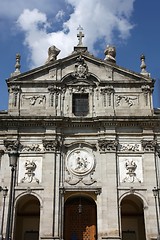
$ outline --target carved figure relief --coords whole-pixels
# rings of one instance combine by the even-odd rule
[[[138,97],[136,96],[131,96],[117,95],[116,98],[116,106],[119,107],[117,106],[121,106],[125,105],[124,106],[126,105],[130,107],[134,106],[134,105],[138,104]]]
[[[34,183],[39,184],[41,182],[42,178],[42,157],[33,157],[21,156],[19,159],[19,164],[18,179],[18,183]]]
[[[119,158],[120,174],[120,182],[125,183],[139,183],[143,182],[142,164],[142,158],[140,157],[121,157]]]
[[[77,149],[73,151],[67,156],[66,165],[66,167],[68,174],[69,175],[67,180],[65,181],[72,185],[76,184],[81,181],[85,184],[88,185],[93,184],[95,181],[92,177],[95,167],[95,162],[94,158],[87,150],[83,149]]]
[[[142,182],[137,178],[136,173],[136,171],[135,173],[137,167],[136,163],[132,160],[131,161],[127,160],[125,164],[125,167],[127,171],[126,174],[127,175],[123,180],[123,182]]]
[[[22,178],[21,182],[24,183],[39,183],[39,181],[35,176],[35,170],[37,166],[34,161],[30,161],[28,159],[25,163],[25,167],[26,169],[25,176]]]
[[[46,96],[45,95],[41,95],[27,96],[23,95],[22,98],[26,100],[29,100],[29,105],[33,106],[44,105],[46,102]]]

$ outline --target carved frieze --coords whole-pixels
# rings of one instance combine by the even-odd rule
[[[17,140],[4,140],[4,145],[7,151],[11,151],[16,150],[16,151],[20,149],[21,147],[21,145],[19,141]]]
[[[116,140],[107,140],[103,139],[105,140],[98,140],[99,151],[102,153],[113,151],[116,151],[118,145],[118,141]]]
[[[117,95],[116,98],[116,105],[117,107],[122,106],[126,106],[131,107],[138,104],[138,96],[129,96],[121,95]]]
[[[133,143],[121,143],[123,144],[119,144],[119,151],[126,152],[139,152],[141,149],[141,144]]]
[[[43,140],[43,143],[44,151],[50,151],[48,152],[53,151],[59,150],[60,146],[60,144],[59,140]]]
[[[156,141],[154,140],[142,140],[142,144],[143,150],[148,152],[155,151],[156,143]]]
[[[22,152],[28,152],[33,151],[38,152],[42,151],[42,147],[38,144],[34,144],[30,145],[23,145],[22,148]]]

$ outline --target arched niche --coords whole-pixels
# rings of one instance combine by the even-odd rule
[[[34,240],[38,240],[39,238],[39,232],[40,212],[40,203],[37,197],[34,196],[30,194],[26,194],[28,195],[24,195],[17,200],[15,215],[15,220],[14,235],[14,239],[19,240],[30,240],[30,239]]]
[[[144,206],[143,202],[141,198],[134,194],[131,194],[124,197],[121,202],[121,224],[122,236],[122,240],[146,240],[145,232],[144,213]]]

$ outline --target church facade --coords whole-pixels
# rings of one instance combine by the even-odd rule
[[[152,94],[154,86],[154,81],[146,70],[145,57],[141,56],[141,73],[136,73],[116,65],[116,49],[109,45],[105,51],[105,59],[103,60],[94,57],[82,43],[83,34],[80,30],[78,37],[79,41],[72,54],[62,59],[56,59],[60,50],[53,46],[49,48],[47,61],[44,65],[24,73],[20,73],[20,55],[16,56],[15,71],[7,81],[9,93],[9,104],[7,112],[0,112],[0,151],[1,155],[0,168],[0,183],[1,187],[0,200],[0,210],[2,218],[1,231],[1,239],[30,240],[44,239],[87,240],[113,239],[134,240],[157,239],[159,222],[159,211],[160,165],[159,161],[160,149],[160,111],[153,109]],[[9,189],[7,196],[2,196],[5,186]],[[15,160],[16,164],[9,163],[9,159]],[[153,195],[153,188],[158,195]]]

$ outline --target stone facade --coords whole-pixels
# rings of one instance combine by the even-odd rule
[[[9,92],[9,103],[8,112],[0,112],[0,148],[1,152],[0,173],[0,185],[10,187],[10,170],[8,162],[8,153],[16,148],[19,154],[15,177],[13,222],[12,231],[13,239],[19,240],[36,239],[80,239],[133,239],[137,240],[148,239],[157,239],[157,223],[155,203],[152,191],[153,187],[160,188],[160,170],[159,157],[160,135],[160,112],[153,109],[152,96],[154,82],[146,71],[143,56],[142,73],[135,73],[118,66],[115,59],[115,52],[109,57],[109,51],[107,47],[105,60],[98,59],[89,53],[82,43],[81,34],[79,34],[79,43],[74,49],[73,53],[65,58],[57,60],[58,49],[54,46],[48,52],[55,57],[49,56],[45,65],[24,73],[20,73],[19,68],[20,64],[16,62],[16,71],[7,81]],[[7,210],[9,199],[7,195],[5,208],[3,229],[1,231],[5,237],[7,218]],[[86,216],[91,206],[95,209],[95,216],[90,219],[81,213],[85,210]],[[81,219],[84,225],[69,226],[72,221],[72,213],[77,225]],[[0,211],[3,212],[3,198],[1,192],[0,205]],[[77,212],[73,213],[72,206],[77,206]]]

